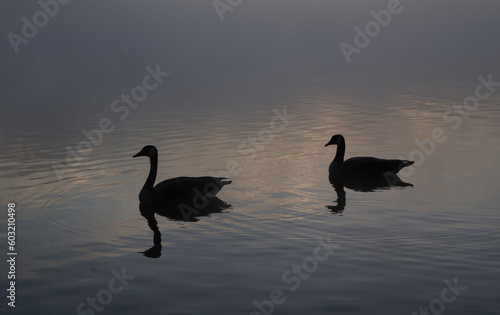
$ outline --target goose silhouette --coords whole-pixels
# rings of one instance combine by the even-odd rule
[[[365,178],[367,177],[339,177],[331,176],[329,177],[330,183],[334,189],[337,195],[336,205],[325,205],[333,214],[341,214],[344,210],[346,206],[346,192],[344,188],[348,188],[354,191],[367,193],[372,192],[391,189],[395,187],[402,188],[409,187],[413,187],[413,184],[402,181],[396,174],[386,173],[382,176]]]
[[[344,158],[346,146],[344,137],[339,134],[333,136],[329,142],[324,146],[337,145],[337,151],[334,159],[329,166],[329,174],[330,178],[334,177],[341,178],[353,177],[362,178],[391,177],[395,175],[403,168],[414,164],[414,161],[394,159],[382,159],[371,157],[354,157],[344,161]]]
[[[202,177],[179,177],[168,179],[154,185],[157,176],[158,158],[158,151],[156,147],[152,145],[147,145],[139,152],[132,157],[146,156],[150,158],[150,169],[149,174],[143,187],[140,192],[139,197],[141,204],[158,205],[164,205],[176,200],[188,200],[192,201],[198,198],[203,204],[207,199],[214,198],[223,187],[231,183],[227,178],[206,176]]]

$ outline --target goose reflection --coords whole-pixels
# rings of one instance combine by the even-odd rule
[[[413,187],[413,184],[405,182],[397,175],[388,173],[382,176],[372,177],[338,177],[330,175],[329,178],[330,183],[333,187],[337,195],[336,205],[327,205],[326,207],[334,214],[340,214],[344,211],[346,204],[346,193],[344,188],[348,188],[354,191],[361,192],[372,192],[382,190],[388,190],[397,187],[406,187],[410,186]]]
[[[141,214],[147,221],[147,225],[153,232],[153,246],[141,253],[145,256],[151,258],[157,258],[161,256],[162,246],[162,237],[155,214],[163,216],[173,221],[194,222],[200,221],[198,217],[207,216],[213,213],[223,213],[226,209],[231,208],[231,205],[223,201],[217,197],[212,197],[214,198],[192,199],[185,198],[183,199],[173,200],[166,204],[159,206],[146,203],[140,203],[139,208]]]

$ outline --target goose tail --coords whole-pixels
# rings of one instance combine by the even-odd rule
[[[232,180],[228,179],[230,178],[219,177],[221,178],[217,178],[220,183],[221,188],[222,187],[226,185],[228,185],[232,183]]]
[[[400,171],[402,168],[407,167],[414,164],[414,161],[404,160],[400,160],[400,162],[396,173]]]
[[[414,164],[414,161],[404,160],[401,162],[401,167],[406,167],[411,165]]]

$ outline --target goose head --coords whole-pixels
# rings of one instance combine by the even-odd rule
[[[335,145],[333,144],[338,145],[343,142],[344,142],[344,139],[342,135],[338,134],[337,134],[331,137],[330,141],[324,146]]]
[[[157,154],[157,150],[155,146],[151,145],[145,145],[141,151],[134,155],[133,158],[141,156],[146,156],[151,158],[155,156]]]

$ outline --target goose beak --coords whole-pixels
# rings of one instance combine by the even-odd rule
[[[133,154],[133,158],[140,156],[141,156],[140,153],[142,152],[140,152],[138,153],[134,155]]]
[[[333,136],[331,140],[330,138],[330,140],[326,145],[325,143],[325,147],[331,145],[338,145],[342,142],[342,138],[336,137],[334,135],[334,138]]]

